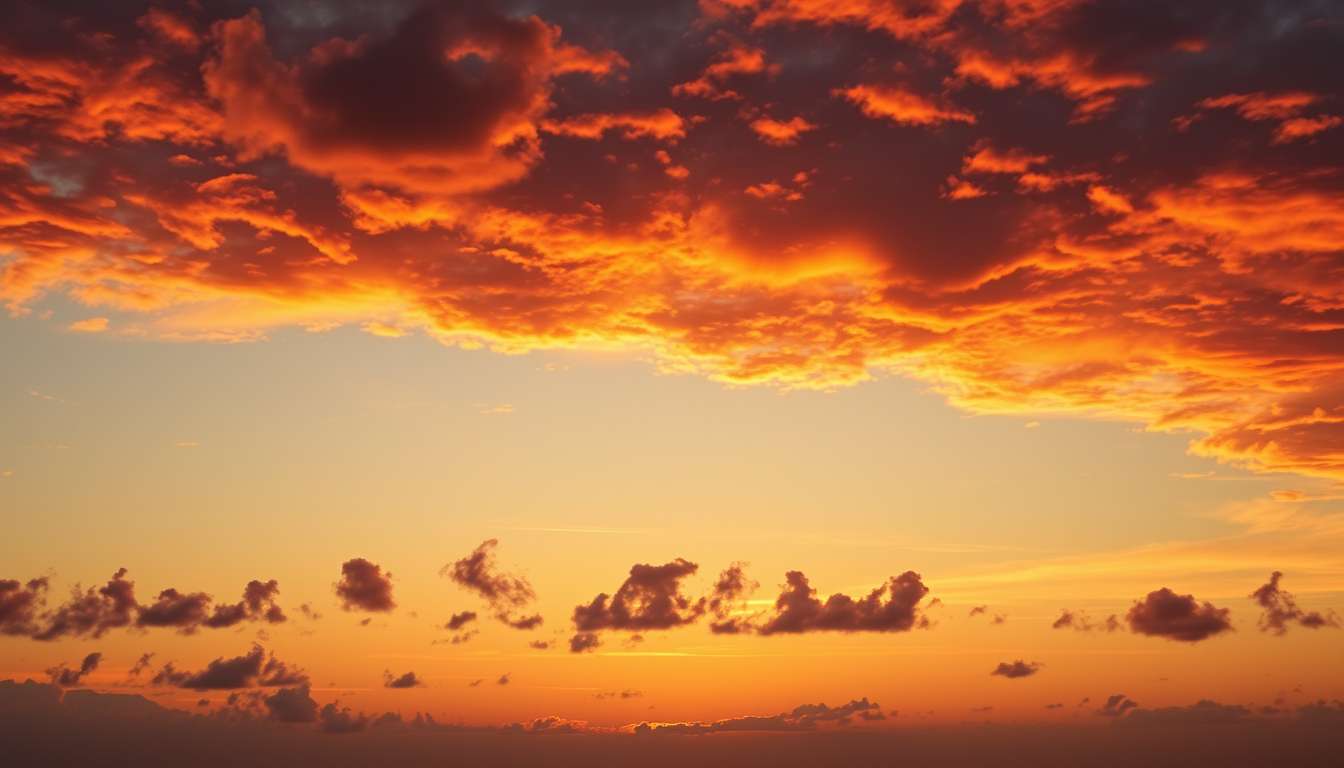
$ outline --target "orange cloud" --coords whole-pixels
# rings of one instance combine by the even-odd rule
[[[809,131],[815,130],[817,126],[798,116],[796,116],[786,121],[781,121],[766,117],[760,117],[750,123],[751,129],[767,143],[779,146],[784,146],[796,143],[801,135]]]
[[[856,104],[865,115],[877,119],[888,119],[900,124],[925,126],[948,122],[976,123],[976,117],[969,112],[952,107],[945,107],[904,88],[874,85],[859,85],[833,91],[834,95]]]

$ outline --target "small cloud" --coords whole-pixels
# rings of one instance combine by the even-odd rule
[[[0,478],[9,478],[14,476],[14,471],[9,469],[0,470]]]
[[[407,332],[405,329],[389,324],[377,321],[369,321],[361,327],[367,334],[385,338],[399,338],[405,336]]]
[[[1173,472],[1169,474],[1170,477],[1178,479],[1194,480],[1211,478],[1215,476],[1215,472],[1211,470],[1206,472]]]
[[[511,673],[506,673],[497,678],[497,685],[504,686],[509,684],[511,680]]]
[[[1029,421],[1023,426],[1027,429],[1038,429],[1042,424],[1038,421]]]
[[[196,441],[185,440],[183,441],[178,441],[174,443],[174,447],[181,448],[195,448],[200,446],[200,443]]]
[[[514,406],[510,404],[499,404],[497,405],[491,405],[481,406],[479,412],[482,415],[508,415],[514,413]]]
[[[67,327],[69,331],[83,333],[98,333],[106,331],[109,326],[109,319],[105,317],[94,317],[73,322]]]

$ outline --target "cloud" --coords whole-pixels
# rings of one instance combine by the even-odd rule
[[[80,685],[84,676],[96,670],[102,658],[102,654],[94,651],[86,656],[77,670],[67,668],[64,664],[48,669],[47,673],[52,683],[62,687],[72,687]]]
[[[786,731],[808,731],[816,729],[821,725],[846,725],[855,717],[867,720],[885,719],[878,704],[864,697],[833,708],[823,703],[801,705],[788,712],[770,716],[748,716],[731,718],[708,722],[657,723],[643,723],[635,728],[636,735],[675,734],[701,734],[721,732]]]
[[[2,34],[5,120],[0,137],[0,302],[17,314],[59,297],[124,334],[171,340],[261,341],[283,327],[379,326],[504,353],[589,346],[642,351],[655,369],[741,386],[830,390],[888,377],[910,377],[966,413],[1101,419],[1190,436],[1195,453],[1250,470],[1344,479],[1338,451],[1344,395],[1337,382],[1342,194],[1327,167],[1342,138],[1328,62],[1341,43],[1340,28],[1261,0],[1233,3],[920,3],[709,0],[639,16],[611,6],[583,15],[546,3],[521,13],[443,3],[294,18],[270,8],[236,17],[228,6],[146,13],[143,8],[68,9],[33,3]],[[762,143],[755,121],[816,125],[787,148]],[[676,161],[650,160],[650,142],[675,142]],[[805,170],[808,188],[787,182]]]
[[[901,87],[874,85],[857,85],[848,88],[835,90],[834,95],[856,104],[865,115],[875,119],[887,119],[899,124],[917,126],[931,126],[948,122],[974,124],[976,120],[975,114],[953,107],[942,106],[930,99]]]
[[[707,608],[714,619],[709,626],[714,634],[737,634],[751,629],[750,618],[735,614],[745,613],[745,599],[759,587],[759,583],[746,577],[745,563],[734,563],[721,572],[712,589]]]
[[[37,616],[45,602],[45,595],[48,588],[47,578],[35,578],[24,583],[17,580],[6,579],[0,580],[0,634],[9,635],[26,635],[33,632]]]
[[[510,673],[505,673],[500,676],[496,681],[496,685],[503,686],[508,685],[511,681],[511,677]]]
[[[318,711],[317,703],[312,699],[309,686],[305,684],[290,688],[281,688],[263,699],[269,717],[274,720],[286,723],[311,723],[317,721]]]
[[[100,333],[106,331],[109,326],[109,319],[105,317],[92,317],[72,322],[66,328],[72,332],[87,333]]]
[[[514,611],[524,609],[536,599],[535,590],[524,577],[499,571],[493,551],[498,547],[498,539],[487,539],[468,555],[440,569],[440,576],[446,576],[461,587],[476,593],[486,601],[494,611],[498,620],[516,629],[529,630],[541,625],[543,621],[541,615],[515,616]]]
[[[1037,673],[1042,665],[1038,662],[1026,662],[1022,660],[1017,660],[1012,662],[1001,662],[990,672],[991,676],[1001,676],[1006,678],[1013,679],[1031,676]]]
[[[859,600],[840,593],[831,595],[824,603],[816,597],[816,591],[802,572],[792,570],[786,574],[786,583],[775,603],[775,611],[756,630],[763,635],[825,631],[852,632],[898,632],[907,631],[928,621],[918,613],[918,604],[929,591],[917,573],[909,571],[894,577]]]
[[[462,611],[451,615],[449,620],[445,623],[444,627],[451,631],[455,631],[477,619],[477,614],[472,611]]]
[[[392,595],[392,576],[390,572],[384,573],[381,567],[363,558],[354,558],[343,563],[341,580],[335,585],[335,592],[342,602],[342,608],[347,611],[390,612],[396,605]]]
[[[522,177],[540,158],[538,122],[549,106],[552,78],[571,71],[602,77],[623,65],[621,57],[561,44],[559,30],[534,17],[515,18],[488,9],[429,2],[405,17],[388,34],[325,41],[294,62],[277,61],[266,38],[266,29],[259,12],[215,23],[210,32],[216,49],[201,70],[208,93],[223,106],[222,133],[254,155],[282,147],[293,164],[332,177],[347,186],[384,185],[408,190],[449,193],[490,188]],[[435,92],[442,98],[423,100],[424,92]]]
[[[354,733],[365,730],[369,723],[369,719],[362,713],[353,713],[349,707],[341,707],[334,702],[323,705],[318,714],[319,727],[323,732],[333,734],[343,734]]]
[[[303,671],[290,666],[267,654],[262,646],[254,645],[251,651],[241,656],[229,658],[218,658],[208,663],[205,668],[197,672],[180,671],[171,662],[163,666],[150,682],[154,685],[167,685],[194,690],[230,690],[257,687],[271,687],[294,686],[308,682],[308,677]]]
[[[385,670],[384,675],[384,687],[396,689],[423,687],[424,683],[413,671],[409,671],[399,676],[395,676],[391,673]]]
[[[574,653],[581,653],[588,652],[597,648],[601,643],[599,635],[594,632],[580,632],[573,635],[568,642],[570,651]]]
[[[1095,623],[1085,612],[1063,609],[1060,615],[1051,625],[1052,629],[1071,629],[1082,632],[1103,631],[1109,633],[1123,630],[1123,626],[1117,615],[1111,614],[1103,622]]]
[[[89,636],[96,639],[113,629],[129,626],[138,607],[134,594],[134,582],[125,579],[126,569],[121,567],[104,586],[81,591],[78,585],[74,587],[69,600],[43,619],[44,626],[40,627],[33,636],[36,640],[52,640],[67,636]]]
[[[1126,619],[1133,632],[1185,642],[1197,642],[1232,629],[1228,609],[1220,609],[1208,602],[1200,603],[1191,595],[1180,595],[1165,587],[1149,593],[1143,600],[1135,602],[1126,615]]]
[[[1303,627],[1314,629],[1339,626],[1337,618],[1332,614],[1324,614],[1314,611],[1305,611],[1298,606],[1293,595],[1280,587],[1282,572],[1274,571],[1270,576],[1269,581],[1255,590],[1251,596],[1263,610],[1259,622],[1260,630],[1278,635],[1285,634],[1290,624],[1295,623]]]
[[[815,130],[817,126],[797,115],[787,120],[778,120],[763,116],[753,120],[750,124],[751,129],[766,143],[778,146],[788,146],[796,143],[804,133]]]
[[[588,604],[576,606],[572,616],[574,625],[581,634],[606,630],[638,631],[671,628],[694,622],[706,611],[706,598],[693,599],[681,593],[681,582],[698,571],[698,564],[679,558],[663,565],[637,564],[631,567],[628,577],[612,596],[602,592]],[[576,650],[572,639],[571,650]]]
[[[1108,697],[1103,706],[1095,712],[1100,716],[1117,718],[1138,707],[1138,704],[1123,694],[1115,694]]]

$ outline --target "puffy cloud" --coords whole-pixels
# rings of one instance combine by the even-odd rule
[[[483,542],[467,556],[443,567],[440,571],[440,576],[446,576],[460,586],[476,593],[488,603],[494,611],[498,620],[516,629],[525,630],[535,629],[543,623],[543,618],[539,615],[516,616],[514,612],[525,608],[536,599],[535,590],[524,577],[499,571],[493,551],[499,546],[497,539],[490,539]]]
[[[78,669],[70,669],[63,664],[57,667],[49,668],[47,673],[52,683],[62,687],[71,687],[78,686],[82,681],[83,677],[97,669],[102,658],[102,653],[94,652],[87,655],[83,660]]]
[[[721,572],[712,588],[707,608],[714,618],[710,625],[711,631],[716,634],[737,634],[751,629],[749,618],[739,614],[745,613],[745,599],[759,587],[759,583],[746,576],[744,563],[734,563]]]
[[[917,573],[908,571],[896,576],[858,600],[840,593],[832,594],[823,604],[805,575],[797,570],[786,573],[786,583],[775,603],[775,611],[758,628],[759,634],[799,633],[821,631],[860,632],[900,632],[924,625],[927,621],[918,611],[919,604],[929,591]]]
[[[1232,629],[1228,609],[1220,609],[1208,602],[1200,603],[1191,595],[1180,595],[1165,587],[1149,593],[1143,600],[1135,602],[1126,615],[1126,619],[1132,631],[1142,634],[1161,637],[1184,642],[1197,642]]]
[[[274,720],[287,723],[311,723],[317,720],[318,704],[312,699],[309,686],[306,684],[289,688],[281,688],[263,699],[269,717]]]
[[[1011,679],[1026,677],[1036,674],[1042,666],[1039,662],[1026,662],[1020,659],[1012,662],[1001,662],[990,672],[991,676],[1000,676]]]
[[[749,125],[751,129],[766,143],[778,146],[785,146],[795,144],[804,133],[816,130],[817,126],[799,116],[793,117],[787,120],[778,120],[765,116],[754,119]]]
[[[384,687],[398,689],[423,687],[424,683],[413,671],[409,671],[399,676],[394,676],[390,671],[384,671]]]
[[[97,639],[110,630],[131,625],[138,606],[134,594],[134,582],[125,579],[126,568],[120,568],[103,587],[91,587],[82,592],[76,585],[69,600],[43,619],[43,624],[32,637],[38,640],[52,640],[67,636],[89,636]]]
[[[233,604],[218,605],[210,617],[204,621],[205,626],[213,628],[229,627],[246,620],[263,620],[268,623],[281,623],[286,621],[286,616],[276,601],[279,591],[278,582],[273,579],[266,582],[252,580],[246,585],[241,602]]]
[[[1293,595],[1280,586],[1282,572],[1274,571],[1270,576],[1269,581],[1255,590],[1251,596],[1263,610],[1259,623],[1261,630],[1279,635],[1285,634],[1290,624],[1295,623],[1303,627],[1314,629],[1339,626],[1338,619],[1332,614],[1325,614],[1315,611],[1306,611],[1298,606]]]
[[[342,607],[348,611],[388,612],[394,609],[396,605],[392,595],[392,576],[390,572],[385,573],[381,567],[363,558],[354,558],[342,564],[342,578],[335,584],[335,592],[342,601]]]
[[[153,685],[169,685],[194,690],[230,690],[257,687],[273,687],[292,686],[308,683],[308,677],[302,670],[292,667],[268,654],[262,646],[254,645],[251,651],[241,656],[229,658],[216,658],[200,671],[194,672],[179,670],[171,662],[163,666],[151,681]]]
[[[665,108],[644,114],[585,114],[559,120],[546,120],[541,123],[541,129],[549,133],[583,139],[600,139],[610,131],[619,132],[623,138],[630,139],[649,138],[667,141],[674,141],[685,136],[685,121],[670,109]]]
[[[581,653],[588,652],[597,648],[601,643],[600,636],[594,632],[580,632],[573,635],[568,642],[570,651],[574,653]]]
[[[322,732],[334,734],[345,734],[363,731],[369,724],[369,718],[362,713],[354,713],[349,707],[341,707],[335,702],[323,705],[318,714],[318,721],[319,727]]]
[[[6,579],[0,580],[0,634],[9,635],[25,635],[33,632],[36,618],[44,603],[49,581],[45,578],[35,578],[24,583],[17,580]]]
[[[618,56],[562,45],[559,30],[536,17],[514,18],[485,8],[430,2],[411,13],[386,35],[329,39],[293,62],[277,61],[268,43],[263,19],[256,10],[240,18],[217,22],[211,32],[217,51],[204,63],[203,76],[209,94],[223,105],[222,133],[254,154],[282,147],[295,165],[335,178],[344,185],[393,185],[404,189],[450,193],[487,188],[520,178],[540,157],[537,123],[548,109],[552,78],[570,71],[603,76],[624,63]]]
[[[186,633],[194,632],[206,619],[211,597],[204,593],[181,593],[171,587],[162,591],[154,602],[140,607],[135,624],[140,627],[175,627]]]
[[[1115,694],[1108,697],[1102,707],[1096,710],[1096,714],[1106,717],[1121,717],[1131,710],[1137,708],[1138,704],[1123,694]]]
[[[612,596],[602,592],[588,604],[576,606],[573,612],[573,623],[580,633],[614,630],[637,631],[672,628],[693,622],[705,612],[707,601],[704,597],[694,599],[681,593],[681,582],[698,571],[698,564],[679,558],[663,565],[637,564],[631,567],[628,577]],[[577,650],[572,639],[571,650]]]

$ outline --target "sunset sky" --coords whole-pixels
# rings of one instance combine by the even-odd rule
[[[143,696],[168,709],[358,730],[385,712],[481,727],[548,722],[601,732],[641,725],[731,729],[764,717],[772,730],[885,729],[966,723],[1103,725],[1213,702],[1231,719],[1344,718],[1344,83],[1344,9],[1337,2],[1034,0],[620,0],[345,4],[336,2],[20,3],[0,15],[0,678]]]

